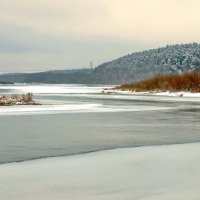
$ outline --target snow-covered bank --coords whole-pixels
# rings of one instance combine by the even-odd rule
[[[200,162],[200,143],[194,144],[172,145],[166,146],[146,147],[123,149],[119,149],[66,157],[52,158],[38,160],[19,163],[15,163],[0,165],[0,199],[9,200],[67,200],[65,199],[76,200],[84,199],[91,200],[151,200],[195,200],[199,199],[200,193],[199,189],[200,183],[200,172],[199,168]]]
[[[176,92],[172,92],[168,91],[164,92],[154,91],[135,92],[134,91],[126,90],[110,89],[108,88],[103,91],[103,93],[108,94],[129,95],[141,95],[156,96],[160,96],[177,97],[193,97],[200,98],[200,93],[184,92],[185,91]]]

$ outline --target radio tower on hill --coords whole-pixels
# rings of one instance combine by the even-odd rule
[[[91,60],[90,64],[91,70],[93,67],[93,62]]]

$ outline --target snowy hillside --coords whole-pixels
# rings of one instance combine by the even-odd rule
[[[95,81],[110,83],[120,83],[136,81],[146,78],[155,74],[162,73],[166,73],[183,72],[188,71],[192,69],[200,69],[200,45],[196,43],[191,44],[179,45],[172,45],[161,48],[130,54],[110,62],[103,64],[96,68],[94,73],[98,79]]]

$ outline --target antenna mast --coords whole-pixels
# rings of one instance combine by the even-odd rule
[[[93,67],[93,62],[91,60],[90,64],[91,70]]]

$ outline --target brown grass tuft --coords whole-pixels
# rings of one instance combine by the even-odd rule
[[[161,75],[157,75],[151,78],[141,81],[133,83],[127,84],[123,84],[120,86],[116,87],[116,89],[124,90],[137,91],[181,91],[196,92],[200,92],[200,71],[196,70],[192,70],[194,71],[184,73],[182,74],[171,74]]]

